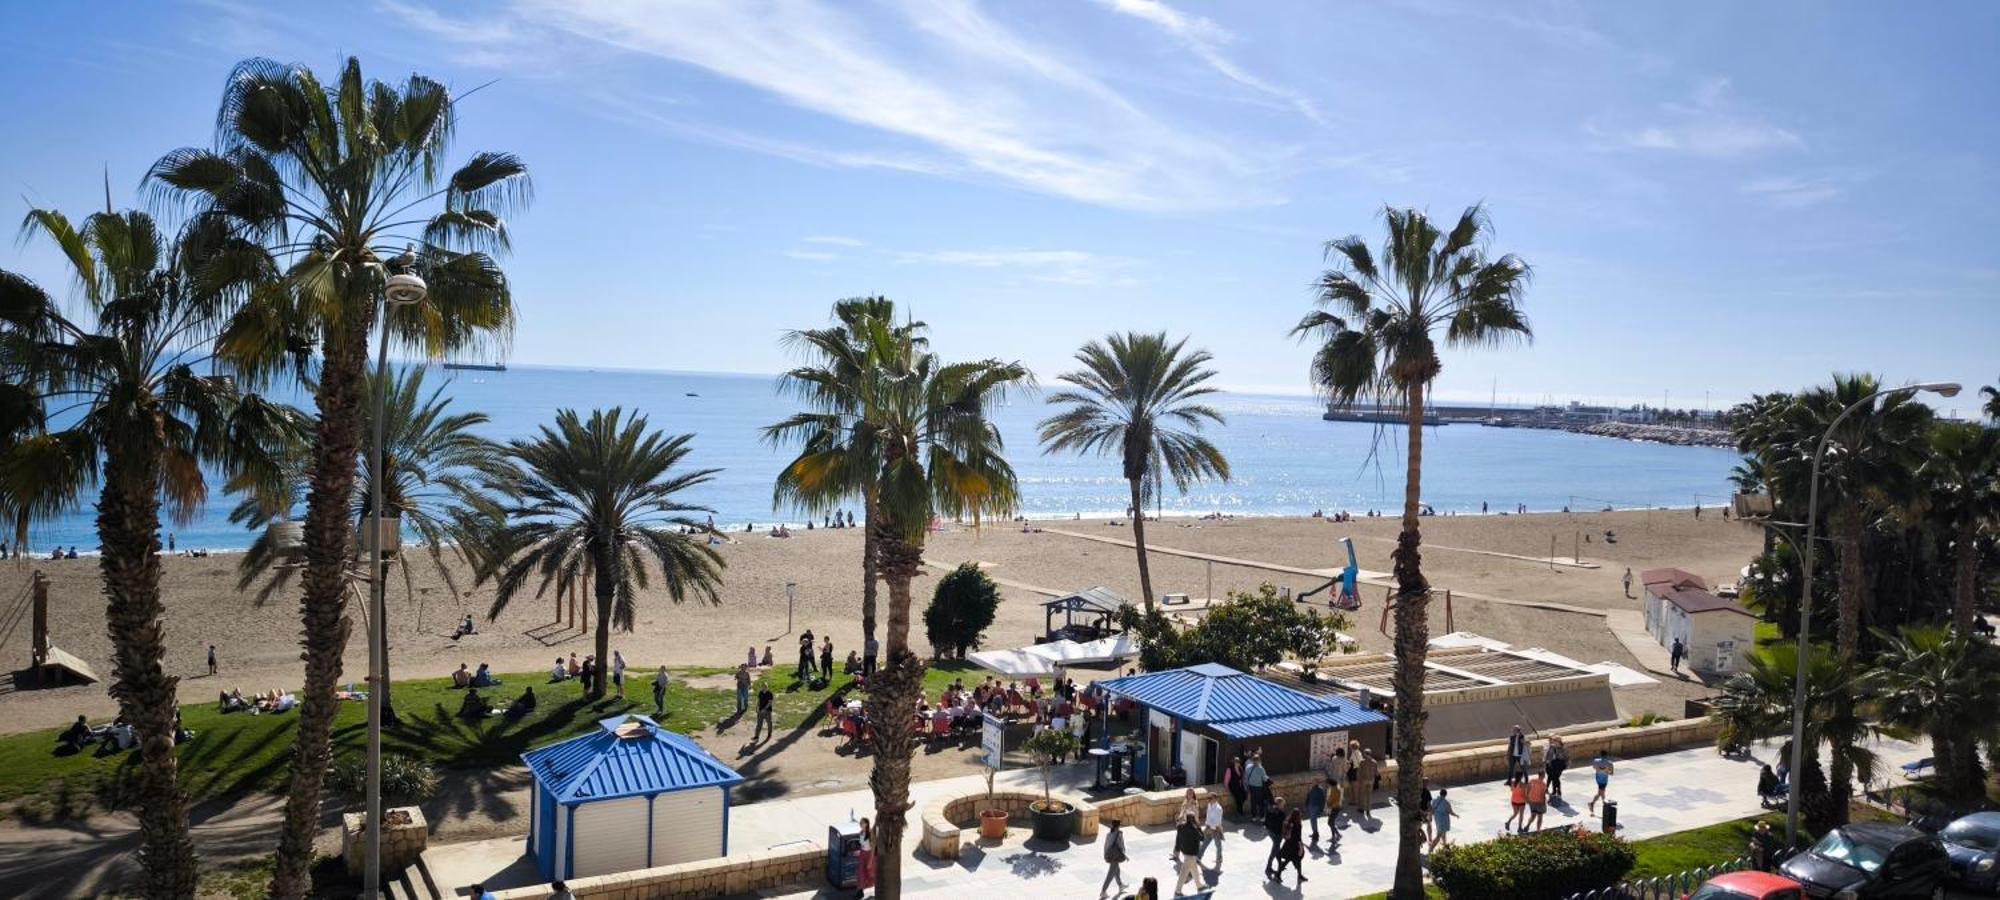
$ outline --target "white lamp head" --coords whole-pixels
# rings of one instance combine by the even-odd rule
[[[1961,384],[1954,382],[1928,382],[1912,385],[1919,390],[1932,392],[1946,398],[1955,397],[1962,389]]]
[[[385,286],[385,295],[390,303],[401,305],[421,302],[427,295],[427,284],[415,274],[399,273],[388,277]]]

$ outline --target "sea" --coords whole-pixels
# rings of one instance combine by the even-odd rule
[[[719,527],[805,525],[802,512],[772,508],[772,481],[793,451],[764,444],[759,430],[795,411],[795,402],[779,393],[775,376],[577,368],[516,365],[502,371],[431,369],[425,389],[442,385],[454,411],[480,411],[490,418],[482,433],[499,441],[533,436],[561,410],[621,407],[647,415],[653,428],[672,434],[692,433],[688,466],[721,470],[711,482],[689,491],[684,499],[713,509]],[[1499,511],[1671,507],[1722,503],[1728,495],[1727,473],[1740,458],[1728,450],[1635,442],[1549,430],[1454,423],[1425,429],[1423,501],[1441,514]],[[1155,505],[1162,515],[1302,516],[1314,513],[1396,514],[1404,491],[1402,427],[1322,420],[1323,403],[1309,396],[1226,393],[1211,398],[1228,422],[1207,432],[1231,463],[1230,481],[1197,483],[1182,495],[1169,484]],[[1033,519],[1124,516],[1129,494],[1115,458],[1042,453],[1035,424],[1050,412],[1039,396],[1015,396],[994,415],[1022,488],[1021,514]],[[246,548],[255,535],[227,521],[233,499],[223,494],[217,489],[191,522],[168,525],[177,548],[228,551]],[[31,548],[74,547],[87,556],[96,547],[93,504],[31,527]],[[309,398],[296,394],[279,398],[309,408]]]

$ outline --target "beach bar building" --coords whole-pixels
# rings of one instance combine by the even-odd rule
[[[532,775],[528,849],[543,877],[553,880],[594,876],[725,856],[728,850],[729,790],[744,779],[686,737],[664,728],[644,715],[623,715],[601,720],[597,731],[525,753],[523,757]]]
[[[1343,696],[1317,696],[1274,683],[1223,665],[1212,663],[1116,678],[1098,685],[1113,699],[1133,703],[1140,745],[1134,757],[1134,773],[1143,785],[1177,764],[1184,768],[1190,784],[1217,784],[1229,759],[1242,749],[1260,748],[1268,773],[1275,775],[1320,768],[1333,749],[1354,740],[1382,755],[1388,752],[1388,718]]]
[[[1648,570],[1642,574],[1646,589],[1645,616],[1647,630],[1661,646],[1670,647],[1677,637],[1686,646],[1688,667],[1705,674],[1732,674],[1745,668],[1744,658],[1754,645],[1755,616],[1734,601],[1713,595],[1700,578],[1676,568]]]
[[[1120,613],[1130,602],[1108,587],[1095,586],[1044,602],[1045,618],[1045,639],[1049,642],[1066,639],[1082,642],[1098,640],[1121,632]],[[1065,619],[1062,627],[1054,624],[1057,617]]]

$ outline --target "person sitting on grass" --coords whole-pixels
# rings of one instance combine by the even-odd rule
[[[551,671],[550,683],[556,683],[569,679],[569,673],[562,657],[558,656],[555,661]]]
[[[510,704],[506,712],[506,716],[511,719],[521,718],[534,710],[538,702],[531,685],[525,689],[523,694]]]
[[[471,687],[491,687],[500,684],[499,680],[493,677],[490,671],[489,664],[482,662],[472,677]]]
[[[71,753],[79,752],[84,745],[93,742],[96,738],[84,715],[79,715],[73,724],[58,737],[59,749],[66,750]]]
[[[461,663],[459,669],[454,672],[451,677],[453,688],[462,689],[470,687],[472,683],[472,677],[467,664]]]
[[[483,719],[491,713],[491,706],[479,693],[477,689],[469,689],[464,696],[458,714],[461,719]]]
[[[222,713],[227,713],[247,709],[250,705],[242,696],[240,689],[232,689],[219,695],[219,705]]]

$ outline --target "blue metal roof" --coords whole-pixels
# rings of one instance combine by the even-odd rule
[[[1276,684],[1220,664],[1208,664],[1129,676],[1100,683],[1104,689],[1183,720],[1209,725],[1232,738],[1246,738],[1288,733],[1327,731],[1388,721],[1385,715],[1364,709],[1346,698],[1316,696]]]
[[[743,780],[739,774],[721,763],[690,739],[666,729],[644,715],[622,715],[600,720],[600,730],[525,753],[523,758],[538,781],[553,793],[557,801],[565,803],[661,793],[702,787],[735,785]],[[629,722],[644,724],[644,730],[631,737],[620,737],[617,729]]]

